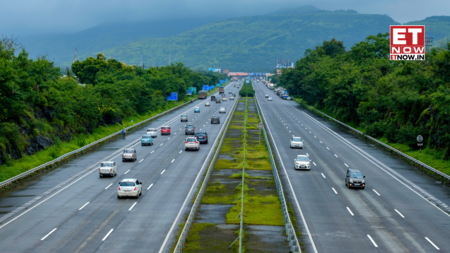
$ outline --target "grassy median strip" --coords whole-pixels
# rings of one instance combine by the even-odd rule
[[[241,212],[242,175],[244,143],[244,135],[246,135],[246,156],[244,190],[244,230],[243,245],[249,252],[259,239],[251,226],[280,226],[279,232],[283,230],[284,222],[281,206],[272,172],[268,150],[262,135],[262,141],[259,143],[259,131],[257,127],[259,120],[253,98],[242,98],[237,105],[236,111],[231,120],[230,126],[226,134],[223,145],[211,176],[196,219],[185,247],[184,252],[235,252],[239,246],[237,241],[233,246],[229,247],[239,235],[239,225],[240,219],[237,215]],[[270,243],[269,247],[284,247],[288,250],[283,234],[275,232],[273,238],[282,237],[281,243]],[[248,110],[247,131],[244,132],[245,113],[246,105]]]

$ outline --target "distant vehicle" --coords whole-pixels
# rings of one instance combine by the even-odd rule
[[[226,113],[226,111],[225,107],[220,107],[219,112],[220,113]]]
[[[200,90],[198,93],[198,99],[206,99],[207,97],[207,91],[203,90]]]
[[[195,127],[192,125],[186,125],[185,130],[185,135],[195,135]]]
[[[216,99],[216,103],[221,103],[221,99]]]
[[[171,134],[171,130],[170,126],[162,126],[161,129],[161,135],[169,135]]]
[[[140,182],[136,179],[123,179],[119,184],[117,195],[118,199],[119,199],[123,197],[134,197],[139,198],[139,197],[142,193],[142,182]]]
[[[195,136],[200,143],[200,144],[204,143],[207,144],[208,142],[208,136],[207,132],[196,132]]]
[[[218,116],[215,116],[211,117],[211,124],[220,124],[220,117]]]
[[[364,189],[365,187],[365,177],[360,170],[356,169],[348,169],[346,175],[345,181],[345,185],[350,189],[351,188],[359,188]]]
[[[234,87],[236,87],[236,83],[234,83]]]
[[[299,148],[303,149],[303,142],[301,138],[302,137],[295,137],[295,136],[290,139],[290,147],[293,148]]]
[[[229,94],[232,94],[232,91],[229,91]]]
[[[155,138],[157,137],[157,129],[155,128],[148,128],[147,130],[147,134],[151,135],[154,139]]]
[[[189,137],[185,139],[185,150],[187,150],[194,149],[198,151],[200,148],[200,144],[198,140],[196,139],[198,138],[193,137]]]
[[[211,101],[217,100],[216,99],[216,97],[215,96],[211,96]]]
[[[287,97],[286,100],[292,100],[292,97]]]
[[[210,102],[206,102],[205,105],[206,106],[210,106]]]
[[[228,99],[233,100],[234,100],[234,97],[233,96],[229,96],[231,97]]]
[[[181,119],[180,117],[181,121],[182,122],[188,122],[188,116],[186,115],[181,115]]]
[[[200,113],[200,109],[201,108],[197,107],[194,109],[194,113]]]
[[[294,159],[295,165],[295,169],[303,169],[310,170],[310,160],[308,156],[304,155],[297,155],[297,157],[298,158]]]
[[[268,98],[270,96],[267,94],[266,93],[265,98]]]
[[[219,89],[219,94],[224,94],[225,92],[225,88],[222,86],[220,86]]]
[[[227,97],[222,97],[222,101],[227,101]]]
[[[128,148],[123,151],[122,158],[123,162],[130,160],[131,161],[136,161],[137,159],[137,154],[135,149]]]
[[[143,135],[141,141],[141,145],[144,146],[149,145],[153,145],[153,139],[151,135]]]
[[[268,101],[272,101],[272,97],[270,97],[269,96]]]
[[[113,177],[117,175],[118,169],[116,163],[113,161],[105,161],[101,163],[99,170],[99,177],[107,176],[111,176]]]

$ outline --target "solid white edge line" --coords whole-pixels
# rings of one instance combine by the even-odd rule
[[[449,214],[443,210],[413,189],[411,188],[414,187],[421,191],[428,197],[438,199],[433,196],[401,175],[394,171],[389,167],[377,159],[373,157],[358,147],[330,129],[312,117],[305,113],[293,107],[295,109],[303,113],[304,114],[318,125],[328,132],[333,136],[352,149],[374,165],[382,170],[387,174],[400,183],[410,190],[425,201],[433,206],[448,217],[450,217],[450,214]],[[392,174],[390,171],[387,170],[392,170]],[[402,180],[398,179],[402,177]],[[392,175],[396,174],[397,176]],[[407,183],[404,182],[409,182]]]
[[[146,189],[149,190],[150,190],[150,189],[153,185],[153,183]]]
[[[175,227],[178,220],[181,215],[184,208],[199,178],[209,158],[209,157],[213,151],[212,147],[209,153],[198,174],[194,182],[191,187],[191,188],[186,197],[174,221],[169,231],[166,236],[165,240],[163,242],[159,251],[159,253],[162,253],[169,238],[172,232]],[[220,136],[220,134],[218,134],[214,143],[212,146],[213,148],[218,139]],[[226,124],[222,124],[221,130],[218,132],[221,133]],[[230,116],[230,114],[228,114],[226,119],[225,122]],[[235,100],[236,104],[238,100]]]
[[[282,159],[278,149],[275,141],[273,137],[268,123],[267,122],[267,126],[269,133],[269,134],[274,144],[274,146],[277,152],[280,161],[284,171],[287,180],[295,201],[300,214],[304,225],[312,246],[315,253],[318,253],[315,244],[304,216],[299,204],[299,203],[294,190],[292,186],[291,182],[289,178]],[[264,113],[261,107],[261,114],[263,115],[263,119],[265,119]]]
[[[324,177],[322,178],[326,178],[326,177],[322,172],[321,175]]]
[[[377,247],[379,246],[375,243],[375,242],[370,235],[367,235],[367,236],[376,248]]]
[[[54,229],[50,231],[47,235],[46,235],[40,240],[43,241],[44,240],[56,230],[58,229],[56,228],[54,228]]]
[[[378,196],[382,196],[374,189],[373,190]]]
[[[354,215],[350,208],[348,207],[346,207],[349,212],[353,217]]]
[[[111,229],[105,236],[102,240],[103,241],[105,241],[108,237],[114,230],[115,229]]]
[[[109,187],[113,185],[113,183],[110,183],[105,189],[105,190],[109,188]]]
[[[393,209],[403,218],[405,218],[405,216],[400,213],[397,209]]]
[[[440,248],[435,245],[428,237],[425,237],[425,238],[431,245],[432,243],[432,247],[433,246],[438,250],[440,250]]]
[[[129,209],[130,212],[137,203],[136,201]]]
[[[334,194],[338,194],[338,193],[332,186],[332,190],[336,193]]]
[[[91,202],[88,202],[86,203],[81,207],[78,209],[81,210]]]

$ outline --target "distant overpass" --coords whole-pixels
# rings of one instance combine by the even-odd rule
[[[274,75],[270,73],[266,73],[250,72],[231,72],[227,74],[229,75],[228,76],[236,77],[251,76],[260,77],[264,77]]]

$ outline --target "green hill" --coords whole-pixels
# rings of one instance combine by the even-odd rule
[[[326,40],[334,38],[343,42],[347,49],[370,35],[389,31],[389,25],[399,24],[386,15],[379,15],[359,14],[354,11],[323,11],[310,6],[306,6],[297,9],[280,11],[269,15],[236,18],[210,23],[176,35],[164,38],[155,38],[143,39],[120,46],[98,51],[108,56],[130,64],[139,64],[141,53],[146,66],[167,65],[170,53],[172,62],[180,61],[190,67],[205,69],[211,67],[229,68],[233,71],[270,71],[274,69],[276,58],[289,58],[294,61],[302,57],[306,49],[312,48]]]
[[[425,25],[425,33],[427,37],[433,37],[433,43],[432,43],[434,47],[442,47],[447,48],[447,44],[450,40],[450,16],[432,16],[422,20],[405,23],[405,25]]]

